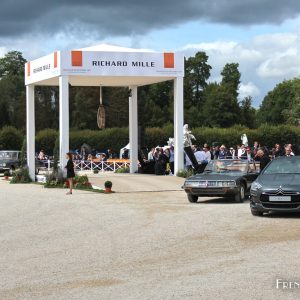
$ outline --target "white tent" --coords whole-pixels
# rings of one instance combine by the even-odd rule
[[[124,155],[125,150],[130,150],[130,144],[129,142],[126,146],[120,149],[119,158],[122,159],[123,157],[123,153]]]
[[[184,58],[182,54],[169,52],[161,53],[145,50],[125,48],[102,44],[98,46],[68,51],[58,51],[26,63],[25,68],[26,99],[27,107],[27,161],[31,178],[34,179],[35,161],[35,128],[34,87],[38,85],[59,86],[59,117],[60,157],[61,167],[66,164],[65,153],[69,152],[69,83],[73,86],[126,86],[131,90],[129,97],[129,129],[130,155],[131,162],[130,167],[130,173],[137,172],[138,150],[138,123],[137,92],[138,86],[148,85],[169,80],[174,80],[174,123],[175,151],[175,172],[183,168],[183,149],[182,145],[183,133],[183,92]]]

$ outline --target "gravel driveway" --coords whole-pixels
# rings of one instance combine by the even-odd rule
[[[55,189],[46,189],[38,185],[11,185],[0,179],[0,299],[300,299],[300,289],[276,289],[276,279],[300,282],[300,228],[299,215],[273,215],[263,218],[253,217],[250,213],[248,202],[240,204],[224,199],[202,199],[200,203],[192,204],[188,203],[185,193],[179,189],[182,179],[161,177],[134,177],[126,191],[126,177],[112,178],[119,192],[109,195],[77,191],[71,196],[65,196],[65,190]],[[166,191],[157,184],[157,180],[168,182],[165,186]],[[103,182],[103,177],[96,177],[92,179],[94,183]],[[147,190],[153,188],[153,192],[143,191],[141,181],[144,186],[146,179]]]

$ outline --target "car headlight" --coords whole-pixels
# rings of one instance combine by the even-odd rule
[[[235,186],[235,181],[223,181],[222,184],[224,187],[231,187]]]
[[[257,182],[253,182],[251,185],[251,189],[252,191],[256,191],[262,188],[262,185]]]
[[[199,186],[199,182],[197,181],[187,181],[184,183],[184,187],[195,187]]]

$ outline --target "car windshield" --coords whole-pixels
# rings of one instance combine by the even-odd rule
[[[18,158],[18,154],[17,152],[5,151],[0,151],[0,159],[16,159]]]
[[[248,168],[248,164],[247,160],[234,160],[230,159],[232,160],[214,160],[210,161],[210,162],[205,169],[205,171],[214,173],[243,172],[247,172]]]
[[[300,159],[292,159],[286,158],[288,159],[276,159],[272,161],[264,171],[263,174],[287,174],[291,173],[296,174],[300,174]]]

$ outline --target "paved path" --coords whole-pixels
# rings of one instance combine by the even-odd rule
[[[250,214],[249,203],[238,204],[227,200],[217,199],[210,200],[204,199],[199,204],[189,204],[183,191],[153,192],[137,192],[138,189],[147,190],[156,186],[157,190],[176,189],[183,180],[177,178],[131,175],[111,177],[117,193],[109,195],[78,191],[71,196],[65,196],[65,190],[55,189],[46,189],[38,185],[12,185],[0,180],[0,299],[186,299],[300,299],[300,289],[288,290],[276,290],[276,278],[300,281],[300,227],[299,216],[288,215],[257,218]],[[97,175],[93,180],[103,182],[104,178]],[[158,185],[157,180],[165,185]]]

